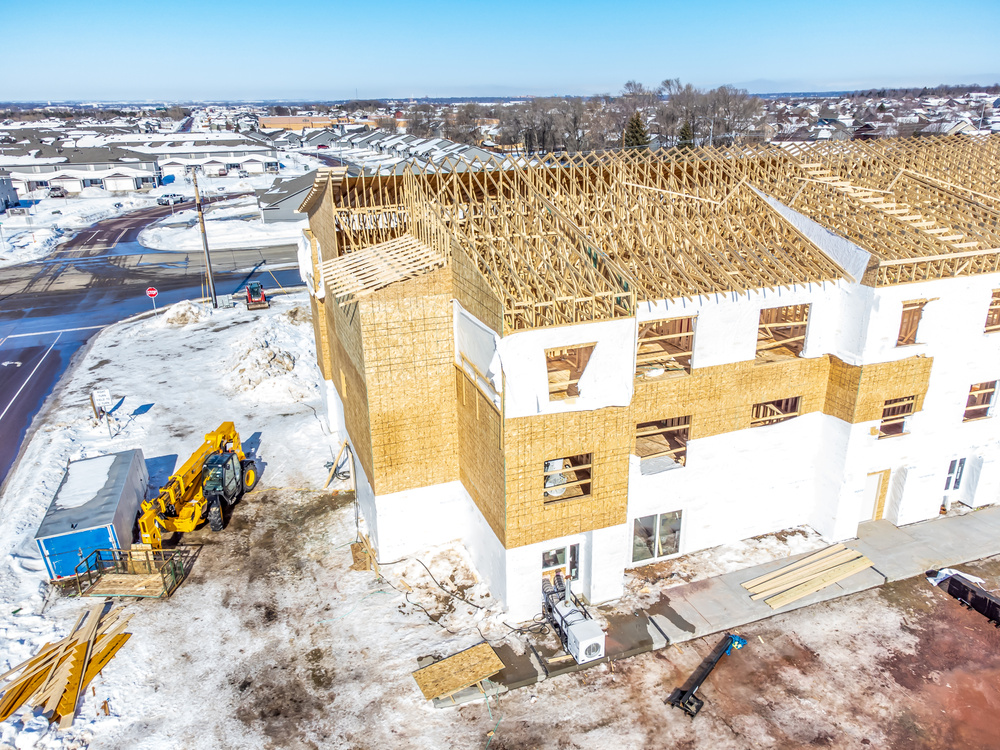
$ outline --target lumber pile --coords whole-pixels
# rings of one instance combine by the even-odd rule
[[[872,562],[858,551],[836,544],[769,573],[740,584],[750,592],[752,600],[763,600],[774,609],[779,608],[849,577],[871,566]]]
[[[10,680],[0,686],[0,721],[5,720],[21,708],[41,709],[51,722],[64,729],[72,725],[80,699],[88,685],[132,635],[123,632],[132,615],[121,617],[121,609],[103,613],[104,603],[80,614],[69,635],[55,643],[45,644],[35,656],[0,675],[0,680]]]

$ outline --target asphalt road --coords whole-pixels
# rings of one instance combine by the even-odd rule
[[[205,296],[205,266],[203,253],[153,251],[139,245],[135,239],[143,227],[171,213],[170,207],[157,206],[95,224],[61,246],[54,254],[34,262],[5,268],[0,276],[0,488],[16,458],[31,421],[69,364],[72,355],[102,327],[153,308],[144,290],[151,285],[158,289],[157,306]],[[237,294],[251,278],[261,281],[266,289],[299,285],[295,245],[258,249],[220,250],[211,253],[217,294]],[[222,201],[232,196],[213,198]]]

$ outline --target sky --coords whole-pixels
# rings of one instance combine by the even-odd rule
[[[628,79],[653,86],[670,77],[702,87],[733,84],[757,93],[848,90],[1000,81],[1000,56],[995,39],[1000,26],[1000,0],[875,0],[850,4],[798,0],[694,0],[659,2],[477,2],[444,0],[355,2],[323,0],[176,0],[119,2],[102,0],[0,0],[0,100],[90,101],[392,98],[466,96],[577,95],[618,92]]]

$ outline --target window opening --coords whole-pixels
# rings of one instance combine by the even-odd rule
[[[800,357],[804,347],[810,304],[802,304],[761,310],[758,328],[756,354],[757,364]]]
[[[685,416],[669,419],[651,421],[637,424],[636,429],[635,454],[644,460],[659,457],[668,456],[677,464],[684,465],[686,461],[686,453],[691,416]]]
[[[665,513],[636,518],[634,522],[632,562],[637,562],[678,554],[682,517],[682,510]]]
[[[901,398],[886,400],[884,404],[882,418],[879,430],[879,438],[909,434],[906,430],[906,419],[914,413],[916,396],[908,396]]]
[[[542,553],[542,568],[543,576],[552,579],[557,571],[565,578],[579,580],[579,544],[573,544],[566,547],[557,548]]]
[[[549,400],[562,400],[579,396],[579,382],[597,343],[573,347],[547,349],[545,352],[548,376]]]
[[[755,404],[752,408],[750,427],[754,427],[775,424],[791,419],[799,415],[801,397],[793,397]]]
[[[690,373],[694,331],[694,317],[685,317],[640,323],[639,328],[636,364],[636,377],[647,379],[679,376]]]
[[[982,419],[989,417],[996,388],[997,381],[992,381],[973,384],[970,389],[963,421],[970,421]]]
[[[959,490],[965,466],[966,458],[951,460],[949,467],[948,475],[946,479],[945,491],[954,490]]]
[[[988,310],[985,327],[985,333],[1000,332],[1000,289],[992,291],[992,296]]]
[[[544,490],[543,495],[545,504],[587,497],[591,496],[592,484],[592,453],[547,460],[544,462],[543,481]]]
[[[928,300],[917,300],[904,302],[901,318],[900,327],[897,339],[897,346],[913,345],[917,343],[917,333],[923,310]]]

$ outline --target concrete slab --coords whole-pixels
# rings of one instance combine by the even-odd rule
[[[668,590],[671,595],[670,608],[675,616],[672,622],[661,601],[647,608],[647,613],[657,626],[672,643],[682,642],[714,633],[733,629],[745,624],[824,601],[882,585],[886,578],[875,570],[869,569],[860,572],[841,582],[834,584],[776,610],[761,600],[751,600],[749,592],[740,585],[744,582],[765,574],[805,557],[807,552]],[[678,614],[689,609],[697,612],[699,617],[685,618],[687,627],[679,627],[676,621]]]

